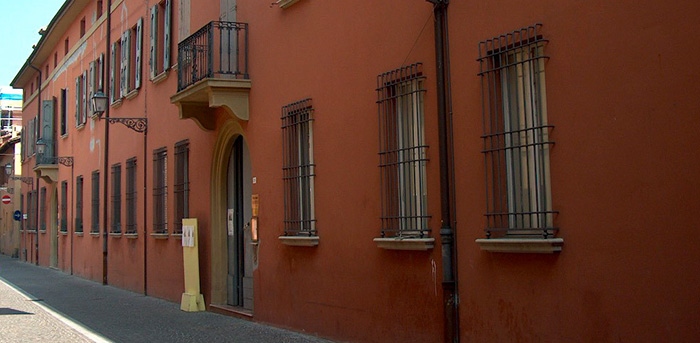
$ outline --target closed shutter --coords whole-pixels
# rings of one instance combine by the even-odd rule
[[[88,96],[89,94],[88,101],[88,107],[89,111],[88,112],[91,117],[94,113],[94,109],[92,105],[92,101],[91,100],[95,92],[95,78],[96,68],[95,61],[93,61],[89,63],[89,78],[88,83],[89,81]]]
[[[81,117],[80,113],[81,105],[81,94],[80,90],[81,84],[81,78],[80,76],[76,78],[76,85],[75,92],[76,100],[75,113],[76,127],[78,127],[81,123]]]
[[[139,89],[141,85],[141,81],[142,47],[142,34],[143,18],[139,18],[137,22],[136,29],[136,44],[135,65],[134,63],[135,70],[134,74],[135,82],[135,88]]]
[[[113,103],[115,100],[115,76],[116,48],[117,44],[116,42],[112,44],[112,45],[110,61],[110,78],[109,83],[110,87],[109,94],[110,99],[110,103]]]
[[[172,0],[166,0],[165,4],[164,23],[164,27],[163,60],[163,71],[168,70],[170,66],[171,37],[171,28],[172,6]]]
[[[128,88],[128,57],[129,53],[128,38],[127,32],[122,33],[121,38],[121,50],[120,73],[120,98],[125,96],[127,92]]]
[[[151,79],[155,78],[157,74],[157,46],[158,26],[157,19],[158,5],[156,5],[151,8],[150,13],[150,21],[151,25],[150,36],[150,54],[149,58],[150,74]]]
[[[88,97],[87,98],[88,78],[87,71],[83,71],[82,90],[82,97],[83,102],[82,107],[81,118],[83,124],[87,121]]]
[[[99,58],[99,64],[97,69],[98,77],[98,90],[102,92],[104,92],[104,81],[103,83],[104,75],[104,53],[102,53]]]

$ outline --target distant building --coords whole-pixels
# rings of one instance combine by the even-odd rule
[[[10,180],[6,166],[10,165],[11,175],[21,175],[20,152],[20,139],[22,111],[22,90],[8,87],[0,87],[0,196],[9,196],[11,200],[9,204],[0,203],[0,253],[18,258],[20,250],[20,228],[21,222],[13,219],[13,215],[16,210],[20,210],[21,196],[19,180]]]

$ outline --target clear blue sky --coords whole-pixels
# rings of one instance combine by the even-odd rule
[[[32,45],[36,44],[40,37],[38,33],[39,29],[47,26],[65,0],[0,0],[0,48],[0,86],[8,86],[32,52]]]

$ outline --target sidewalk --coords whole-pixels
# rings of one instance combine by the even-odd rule
[[[180,310],[178,304],[107,286],[66,274],[60,271],[34,266],[0,254],[0,277],[16,286],[59,313],[79,323],[107,339],[116,342],[195,342],[288,343],[329,343],[322,339],[235,318],[220,315],[209,312],[186,313]]]

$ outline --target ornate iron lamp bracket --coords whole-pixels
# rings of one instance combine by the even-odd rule
[[[131,129],[137,132],[147,132],[147,118],[127,118],[111,117],[107,119],[110,124],[117,123],[121,123]]]
[[[33,181],[34,181],[32,177],[13,176],[10,176],[10,180],[19,180],[28,185],[33,185]]]

